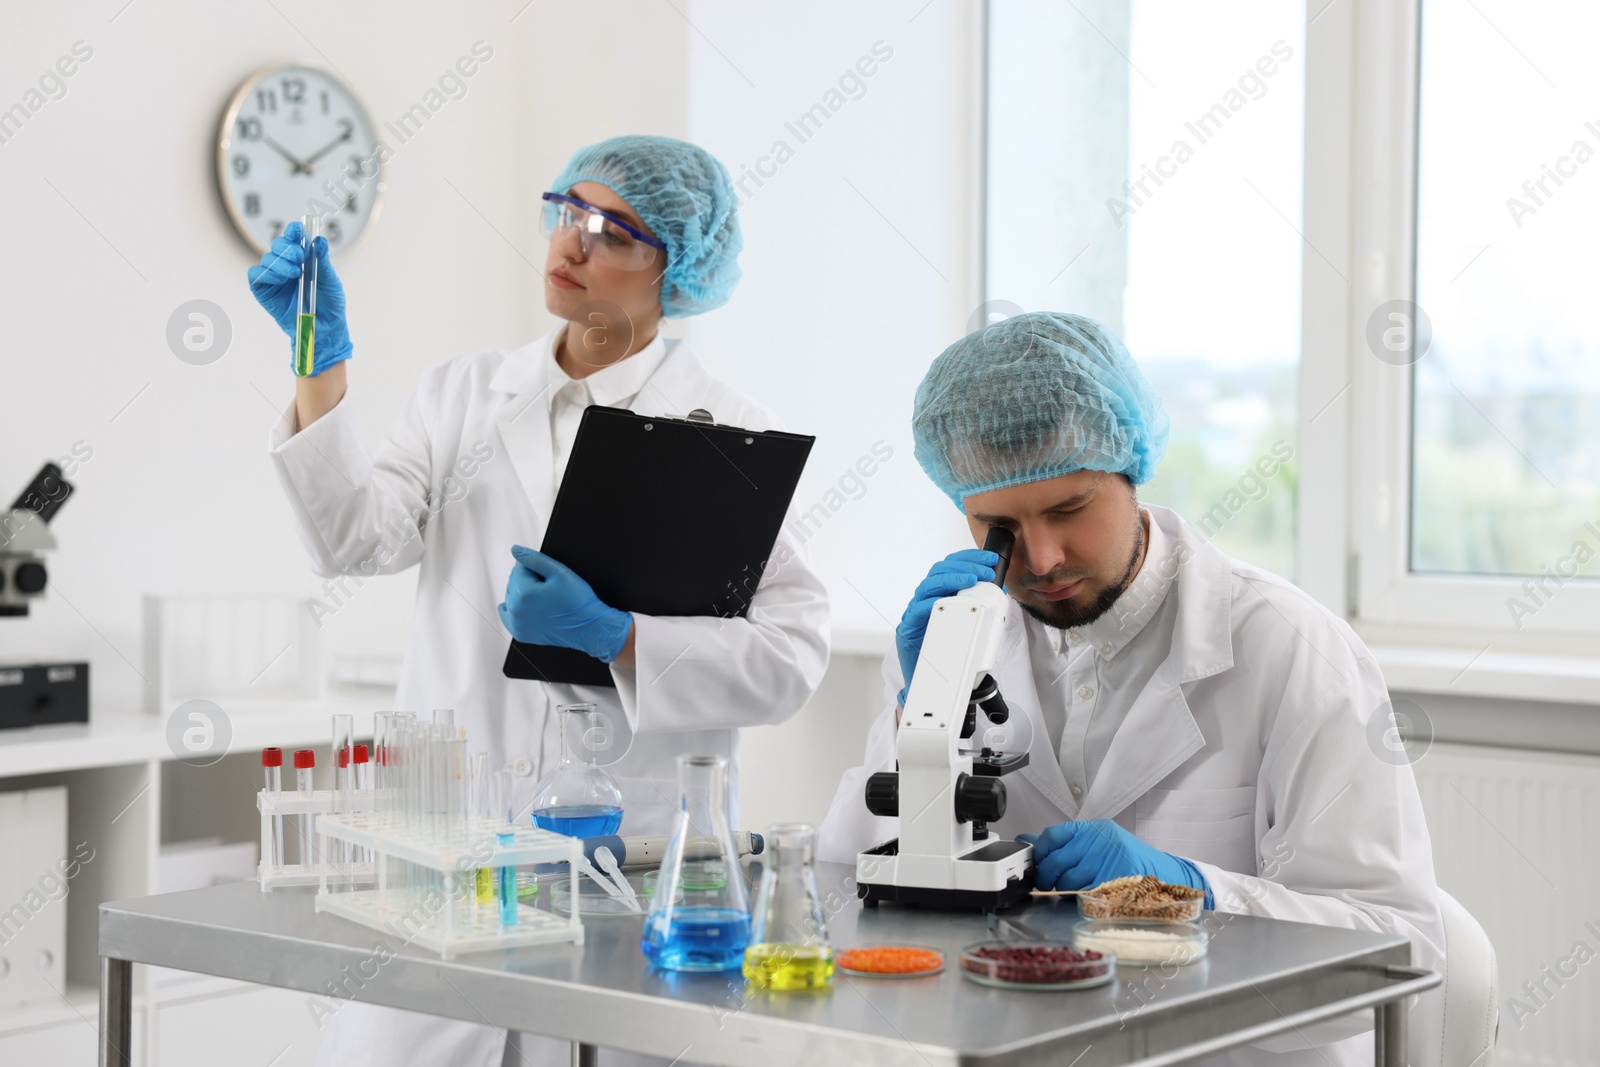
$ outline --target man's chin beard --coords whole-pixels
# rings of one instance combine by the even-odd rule
[[[1126,576],[1120,584],[1104,588],[1086,605],[1078,605],[1069,600],[1037,603],[1018,602],[1026,612],[1042,623],[1060,629],[1070,629],[1090,624],[1108,612],[1131,583],[1131,576]]]

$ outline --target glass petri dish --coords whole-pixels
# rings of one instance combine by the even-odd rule
[[[680,887],[689,891],[713,891],[725,888],[727,883],[726,865],[719,859],[696,859],[687,861],[683,864]],[[644,896],[653,895],[660,872],[659,868],[647,870],[643,876]]]
[[[1169,923],[1194,921],[1200,917],[1204,903],[1204,891],[1188,887],[1163,884],[1169,892],[1187,898],[1171,901],[1130,903],[1116,900],[1100,894],[1109,890],[1113,891],[1128,883],[1137,882],[1139,878],[1122,878],[1103,883],[1077,895],[1078,911],[1083,918],[1137,922]]]
[[[1000,988],[1039,991],[1053,991],[1089,988],[1109,983],[1115,976],[1117,957],[1110,953],[1081,951],[1065,941],[999,941],[991,940],[968,945],[959,955],[963,976],[979,984]]]
[[[927,946],[905,943],[886,944],[863,944],[836,951],[834,956],[835,972],[853,977],[880,979],[887,978],[921,978],[941,973],[945,965],[944,951]]]
[[[639,895],[640,911],[633,910],[607,893],[587,876],[579,875],[579,916],[641,916],[648,905],[648,897]],[[549,882],[550,906],[552,910],[561,914],[571,914],[571,898],[570,879],[564,877]],[[635,893],[640,892],[635,884]]]
[[[1205,929],[1194,923],[1156,923],[1116,920],[1080,920],[1071,934],[1071,944],[1080,949],[1114,954],[1121,964],[1137,966],[1184,965],[1194,962],[1206,956],[1209,937]]]

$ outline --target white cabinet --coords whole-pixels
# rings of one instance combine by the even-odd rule
[[[205,767],[181,763],[169,746],[163,719],[138,712],[94,714],[91,724],[0,731],[0,792],[61,786],[67,790],[67,847],[87,857],[67,883],[66,897],[49,906],[66,910],[65,986],[56,1000],[0,1012],[0,1065],[45,1063],[56,1067],[93,1067],[97,1062],[98,906],[105,901],[146,896],[158,891],[161,846],[206,839],[253,843],[259,836],[253,796],[261,784],[260,749],[265,746],[314,747],[325,754],[332,738],[330,717],[336,710],[354,714],[358,733],[369,737],[373,712],[392,707],[392,690],[333,688],[323,705],[232,713],[229,754]],[[153,968],[134,967],[133,1064],[146,1067],[255,1062],[282,1067],[312,1063],[320,1034],[301,994],[210,978],[175,981],[153,981]]]
[[[97,1004],[93,995],[73,995],[83,1015],[68,1012],[69,1018],[0,1032],[0,1065],[93,1065],[98,1062],[97,1025]],[[142,1013],[135,1012],[132,1026],[134,1067],[142,1067],[149,1062],[144,1053],[146,1030]]]
[[[231,1062],[270,1064],[274,1067],[311,1067],[321,1035],[308,1002],[308,993],[213,980],[198,981],[206,989],[193,993],[189,984],[180,984],[173,992],[164,994],[151,1010],[152,1041],[151,1062],[162,1067],[215,1067],[219,1049],[237,1050]]]

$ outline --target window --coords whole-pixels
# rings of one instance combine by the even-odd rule
[[[1228,553],[1286,575],[1358,627],[1404,687],[1571,697],[1600,667],[1588,665],[1600,621],[1600,403],[1600,255],[1592,251],[1600,215],[1600,73],[1584,50],[1600,33],[1600,7],[1575,0],[1355,0],[1207,5],[1155,0],[1060,5],[1049,0],[990,0],[989,11],[985,274],[988,318],[1021,310],[1079,310],[1116,328],[1167,404],[1173,426],[1167,457],[1144,498],[1174,507]],[[1571,664],[1532,666],[1527,655],[1576,657]]]
[[[1279,2],[1202,5],[1156,0],[1084,8],[1042,0],[993,0],[990,7],[986,283],[990,318],[1019,310],[1070,310],[1102,320],[1117,330],[1164,401],[1172,423],[1171,441],[1156,479],[1141,490],[1142,498],[1172,507],[1232,555],[1291,577],[1295,571],[1297,373],[1300,335],[1304,8]]]
[[[1591,108],[1600,83],[1589,48],[1600,33],[1600,7],[1570,0],[1535,4],[1428,2],[1422,8],[1418,134],[1416,301],[1431,326],[1431,339],[1413,362],[1410,569],[1417,573],[1487,575],[1600,575],[1600,319],[1594,311],[1600,291],[1600,260],[1593,240],[1600,230],[1600,115]]]

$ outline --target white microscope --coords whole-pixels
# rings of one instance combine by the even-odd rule
[[[1026,843],[999,839],[986,826],[1004,816],[1007,795],[1000,777],[1027,764],[1027,752],[1007,755],[986,749],[962,751],[960,742],[974,736],[978,709],[998,726],[1009,718],[1009,711],[990,673],[998,657],[1008,598],[1003,585],[1015,537],[1008,529],[992,528],[983,547],[999,555],[993,583],[982,582],[934,604],[897,732],[897,771],[876,773],[866,782],[865,803],[874,816],[899,817],[899,837],[857,855],[858,896],[871,908],[881,901],[948,908],[999,909],[1024,898],[1033,887],[1032,848]]]

